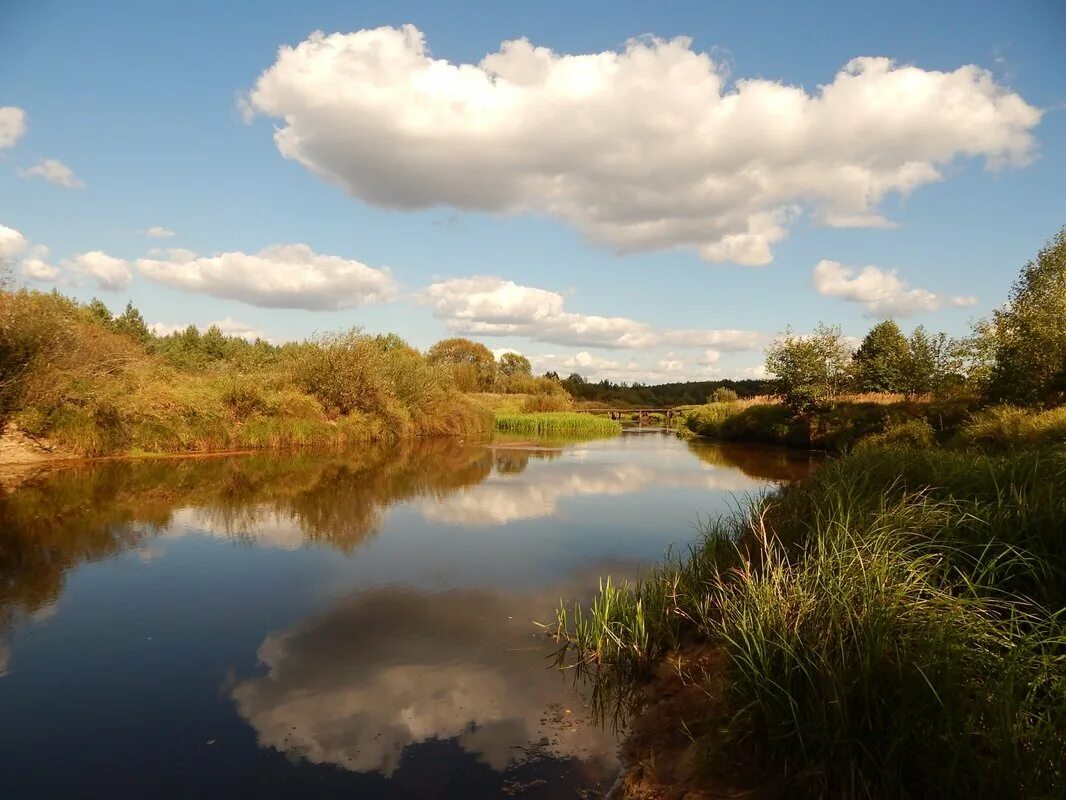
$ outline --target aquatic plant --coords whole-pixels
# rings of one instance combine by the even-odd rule
[[[570,435],[593,436],[613,436],[622,430],[620,423],[603,416],[576,412],[535,412],[537,413],[499,414],[495,417],[495,429],[500,432],[524,434],[534,436]]]

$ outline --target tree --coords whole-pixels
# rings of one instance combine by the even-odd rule
[[[866,336],[854,356],[852,365],[856,391],[863,392],[902,392],[908,389],[907,371],[910,352],[908,343],[895,321],[888,319],[874,326]]]
[[[776,377],[778,390],[793,409],[801,412],[832,399],[840,392],[845,383],[851,354],[843,339],[840,327],[820,324],[815,332],[807,336],[796,335],[788,328],[766,351],[766,370]]]
[[[225,336],[221,330],[217,325],[211,325],[205,333],[200,338],[200,349],[209,361],[216,361],[225,358],[227,341]]]
[[[504,354],[500,357],[499,366],[499,370],[500,374],[507,377],[518,376],[532,376],[532,369],[530,361],[524,356],[517,353],[509,352]]]
[[[123,314],[114,319],[113,327],[118,332],[129,336],[140,341],[145,342],[151,339],[151,334],[140,312],[133,306],[132,301],[128,301]]]
[[[993,312],[993,320],[978,324],[975,348],[979,353],[983,349],[990,357],[986,391],[987,398],[994,401],[1036,405],[1061,401],[1066,395],[1066,226],[1040,250],[1035,261],[1027,262],[1013,286],[1007,305]]]
[[[114,322],[114,317],[107,305],[97,298],[93,298],[85,307],[86,313],[91,321],[104,327],[111,327]]]
[[[429,349],[427,356],[431,364],[440,364],[448,366],[454,375],[457,387],[463,391],[487,391],[492,389],[496,376],[496,363],[492,352],[483,344],[464,338],[450,338],[438,342]]]

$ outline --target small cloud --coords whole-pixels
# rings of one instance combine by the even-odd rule
[[[0,224],[0,258],[12,258],[20,254],[26,249],[28,242],[25,236],[20,232],[12,228]]]
[[[152,238],[167,238],[172,237],[176,234],[174,231],[161,226],[153,226],[144,231],[145,235]]]
[[[25,133],[27,128],[26,121],[27,115],[23,109],[12,106],[0,107],[0,149],[7,149],[13,147]]]
[[[950,305],[961,308],[975,306],[978,302],[978,298],[975,296],[952,296],[949,301]]]
[[[873,266],[867,266],[860,269],[849,267],[835,261],[821,260],[813,269],[812,278],[816,291],[823,296],[834,297],[864,305],[868,316],[907,316],[922,312],[937,311],[943,304],[943,297],[922,288],[912,288],[893,270],[886,270]]]
[[[132,281],[132,274],[128,262],[97,250],[84,253],[63,261],[63,266],[76,276],[82,276],[90,278],[95,281],[98,288],[108,291],[116,291],[127,288]]]
[[[57,159],[42,159],[37,165],[24,169],[16,170],[21,177],[29,179],[34,178],[41,178],[52,184],[68,188],[78,189],[84,188],[85,183],[76,177],[70,168]]]
[[[61,274],[61,270],[39,258],[30,257],[25,259],[21,262],[20,269],[22,275],[30,281],[45,283],[54,282],[58,280]]]

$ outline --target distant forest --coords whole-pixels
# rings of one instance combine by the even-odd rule
[[[659,407],[707,403],[711,393],[720,388],[732,389],[740,399],[774,392],[773,380],[758,380],[754,379],[699,381],[672,383],[653,385],[614,383],[608,380],[592,382],[575,373],[562,380],[562,384],[576,400],[596,402],[618,407],[642,406]],[[548,373],[547,377],[558,378],[554,373]]]

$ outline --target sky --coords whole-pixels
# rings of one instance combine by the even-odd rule
[[[0,253],[24,286],[102,300],[118,312],[131,300],[158,331],[219,323],[225,332],[280,342],[347,327],[399,334],[421,349],[446,336],[462,335],[530,357],[536,370],[652,383],[761,375],[764,348],[786,325],[804,333],[824,320],[859,338],[881,318],[958,335],[1005,300],[1019,269],[1066,221],[1066,49],[1066,2],[697,2],[645,3],[165,2],[1,0],[0,16]]]

